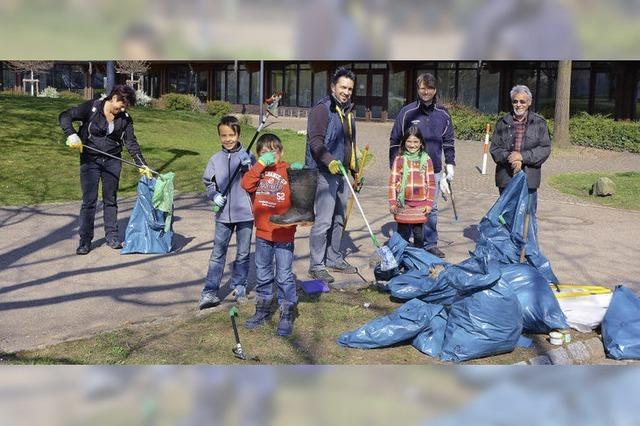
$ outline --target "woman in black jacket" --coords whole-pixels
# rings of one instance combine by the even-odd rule
[[[123,248],[118,232],[117,217],[117,193],[122,161],[100,154],[98,150],[120,158],[123,144],[139,168],[140,173],[150,177],[150,170],[146,165],[134,133],[133,122],[126,109],[135,105],[136,97],[135,91],[129,86],[117,85],[105,99],[88,101],[62,112],[59,117],[59,122],[67,139],[66,143],[69,147],[80,150],[80,178],[83,197],[80,213],[80,224],[79,228],[80,242],[75,254],[84,255],[89,253],[94,233],[94,222],[99,182],[102,181],[102,193],[104,208],[104,224],[106,241],[108,246],[115,249]],[[80,129],[76,131],[73,126],[73,121],[81,121]]]

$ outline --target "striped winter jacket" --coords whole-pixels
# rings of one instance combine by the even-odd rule
[[[420,160],[409,160],[408,167],[409,172],[405,192],[405,202],[403,206],[398,205],[398,193],[400,189],[402,181],[403,167],[405,158],[400,155],[395,158],[392,166],[389,181],[389,186],[388,190],[390,207],[399,207],[398,213],[394,215],[394,220],[399,223],[425,223],[427,216],[424,211],[425,207],[432,208],[436,190],[436,184],[432,160],[429,158],[424,168],[420,169]]]

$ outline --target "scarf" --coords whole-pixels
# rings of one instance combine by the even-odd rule
[[[406,151],[403,154],[403,169],[400,189],[399,189],[397,197],[397,201],[399,206],[404,206],[405,200],[405,192],[407,184],[409,172],[409,161],[420,160],[420,170],[424,170],[426,166],[428,159],[428,155],[423,151],[418,151],[412,154]]]

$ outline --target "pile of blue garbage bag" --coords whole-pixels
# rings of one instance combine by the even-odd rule
[[[450,264],[421,249],[412,247],[395,232],[387,243],[401,267],[387,284],[392,296],[407,301],[391,314],[373,320],[355,330],[343,333],[337,340],[340,345],[356,348],[380,348],[402,343],[410,343],[424,354],[445,361],[459,362],[512,351],[517,345],[522,333],[543,333],[568,327],[565,317],[550,286],[558,281],[548,261],[540,251],[536,238],[537,224],[535,214],[530,214],[527,243],[522,236],[528,202],[528,191],[525,173],[518,173],[512,180],[500,197],[479,224],[479,238],[475,249],[467,259],[457,264]],[[525,245],[525,263],[519,263],[520,250]]]

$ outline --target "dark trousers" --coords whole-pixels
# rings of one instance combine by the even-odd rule
[[[409,224],[397,223],[397,231],[403,239],[409,242],[412,234],[413,234],[413,243],[414,247],[422,248],[424,244],[424,233],[423,229],[425,224]]]
[[[99,184],[102,180],[102,195],[104,207],[104,223],[105,235],[106,239],[118,237],[117,213],[117,192],[119,184],[119,179],[122,165],[120,161],[115,159],[99,157],[93,160],[88,160],[82,159],[80,167],[80,175],[82,194],[82,204],[80,212],[80,221],[79,234],[82,241],[92,241],[94,234],[94,223]]]

